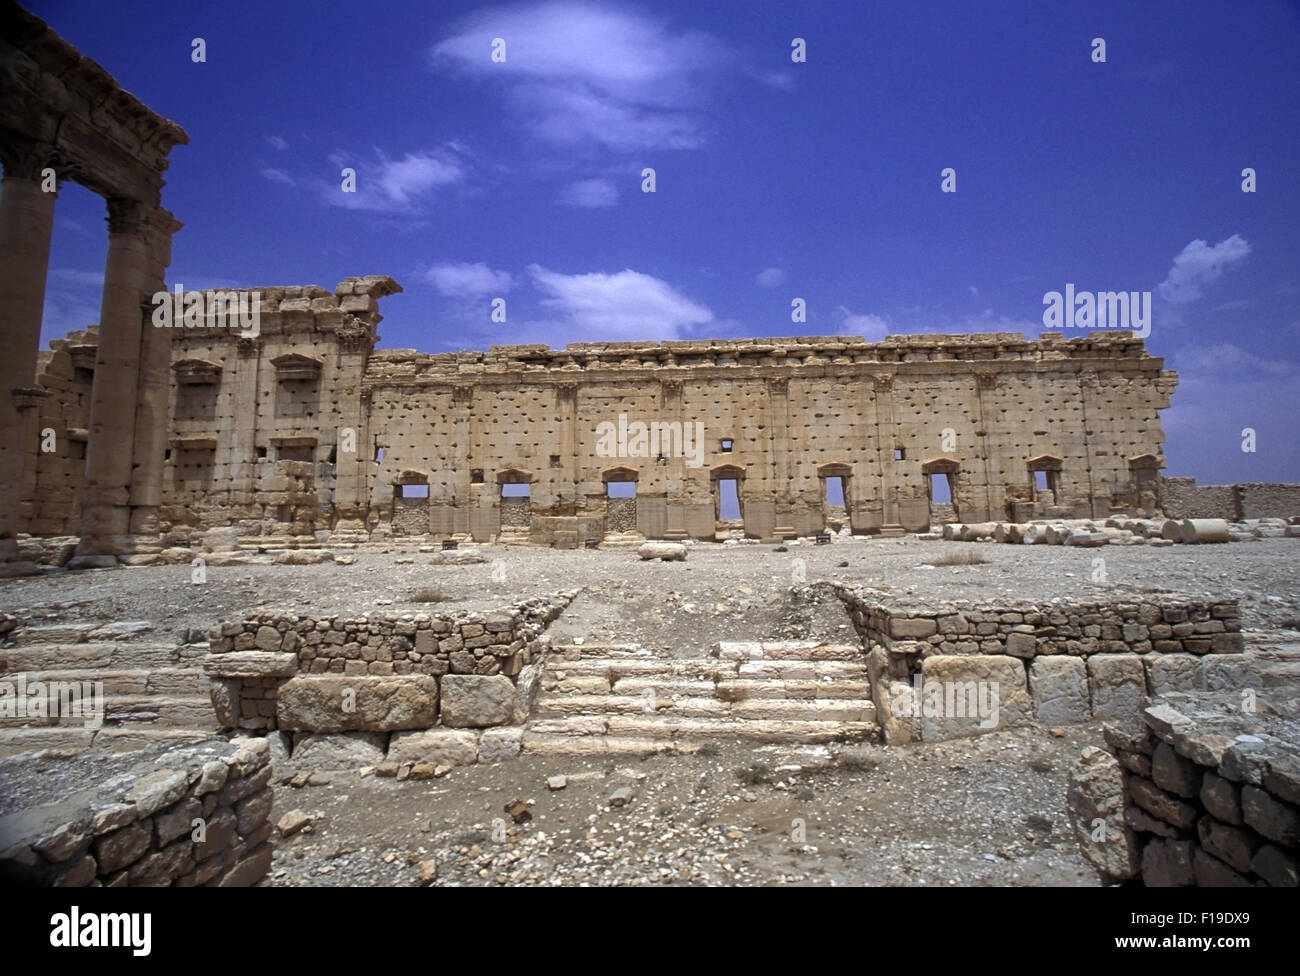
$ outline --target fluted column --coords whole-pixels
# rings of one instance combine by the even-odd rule
[[[140,387],[146,307],[152,294],[162,287],[149,237],[149,207],[137,201],[111,198],[108,203],[109,240],[101,305],[98,351],[92,388],[81,538],[78,557],[120,555],[131,551],[130,501],[134,475],[138,406],[143,403],[146,417],[159,408],[155,397],[142,401]],[[146,423],[141,432],[150,439],[157,435]]]
[[[150,323],[142,325],[132,478],[129,497],[130,512],[129,531],[135,539],[134,549],[156,544],[159,531],[158,514],[162,502],[164,459],[169,433],[170,370],[174,330],[154,326]],[[141,287],[145,302],[155,293],[166,290],[165,272],[171,261],[171,237],[183,225],[164,209],[148,213],[144,235],[149,248],[148,265]],[[136,303],[137,315],[146,314]]]
[[[0,450],[0,562],[16,557],[16,536],[21,524],[20,500],[25,466],[35,452],[24,442],[30,431],[20,410],[34,386],[56,194],[42,189],[40,153],[29,147],[24,151],[4,154],[4,176],[0,189],[0,302]]]

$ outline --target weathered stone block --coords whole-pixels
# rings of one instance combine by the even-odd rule
[[[1146,693],[1144,668],[1141,657],[1135,654],[1101,654],[1090,656],[1087,660],[1088,675],[1093,717],[1100,719],[1122,719],[1131,718],[1137,714]]]
[[[1028,691],[1024,667],[1018,659],[991,655],[952,656],[936,655],[924,660],[922,668],[921,723],[923,739],[927,741],[980,734],[998,729],[1024,725],[1032,721],[1032,700]]]
[[[386,760],[391,763],[428,763],[434,766],[457,766],[473,764],[478,760],[479,734],[475,732],[444,728],[434,728],[429,730],[396,732],[391,736]]]
[[[515,711],[515,691],[513,683],[503,675],[469,675],[447,674],[442,680],[441,720],[443,725],[454,727],[481,727],[510,724]]]
[[[277,723],[281,729],[323,732],[359,731],[388,731],[431,727],[437,722],[438,686],[433,678],[422,675],[390,676],[358,676],[311,675],[292,678],[280,687],[277,705]]]
[[[1040,723],[1051,725],[1083,723],[1090,720],[1091,714],[1085,663],[1077,658],[1055,655],[1035,658],[1029,666],[1029,686],[1034,703],[1035,717]]]

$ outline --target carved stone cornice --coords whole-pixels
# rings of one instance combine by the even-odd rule
[[[51,393],[47,388],[32,386],[30,387],[16,387],[11,389],[10,394],[12,402],[17,410],[23,411],[38,407],[50,397]]]
[[[355,316],[347,313],[344,320],[335,330],[335,334],[341,346],[348,350],[353,351],[366,348],[373,343],[373,335],[370,328]]]

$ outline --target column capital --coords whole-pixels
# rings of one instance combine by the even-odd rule
[[[0,163],[3,167],[5,177],[40,182],[46,169],[53,169],[58,183],[67,178],[74,178],[82,172],[81,162],[51,144],[18,139],[0,141]]]
[[[115,197],[107,199],[107,221],[110,234],[124,234],[141,238],[145,237],[149,219],[149,207],[139,201],[126,198]]]

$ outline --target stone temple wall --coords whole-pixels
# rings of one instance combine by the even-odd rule
[[[171,345],[170,426],[160,516],[164,544],[204,545],[213,529],[271,547],[354,544],[395,535],[487,541],[502,534],[566,548],[629,530],[651,538],[719,538],[721,500],[733,481],[745,535],[762,540],[813,534],[845,521],[855,533],[922,531],[938,520],[966,521],[1149,513],[1160,507],[1163,434],[1159,418],[1178,380],[1129,333],[1094,333],[1069,340],[1054,332],[1030,341],[1015,333],[891,337],[875,344],[854,336],[571,344],[560,351],[543,346],[496,346],[485,352],[424,354],[411,350],[376,350],[379,299],[401,289],[390,277],[347,278],[331,292],[316,286],[260,289],[257,336],[201,320],[166,331]],[[71,337],[48,357],[46,409],[63,453],[32,456],[26,528],[39,534],[76,532],[78,401],[89,373],[75,361],[94,333]],[[634,481],[635,499],[611,506],[609,484]],[[947,479],[953,501],[931,504],[932,479]],[[826,502],[831,479],[839,479],[844,507]]]

